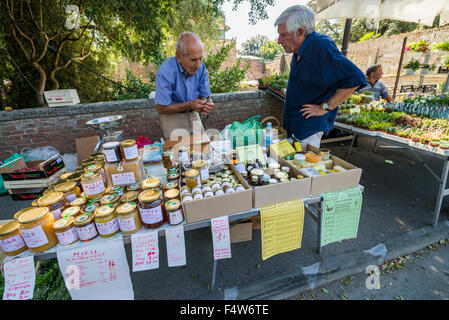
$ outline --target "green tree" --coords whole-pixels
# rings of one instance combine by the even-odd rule
[[[265,41],[261,47],[260,46],[259,52],[261,56],[262,57],[267,60],[271,60],[285,52],[282,46],[280,45],[275,41]]]
[[[261,57],[259,50],[266,41],[269,41],[268,37],[263,35],[257,35],[253,37],[252,37],[241,44],[242,48],[242,50],[238,52],[243,55],[256,56]]]

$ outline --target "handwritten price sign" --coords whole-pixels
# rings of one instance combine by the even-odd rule
[[[155,269],[159,268],[159,257],[158,236],[158,232],[156,231],[146,233],[134,234],[131,237],[132,250],[133,264],[133,272],[140,271]]]
[[[229,231],[229,227],[228,216],[220,217],[219,218],[211,219],[211,226],[213,242],[214,254],[214,260],[224,259],[231,258],[230,236]]]
[[[34,260],[34,256],[29,256],[31,257],[18,258],[4,264],[5,286],[3,297],[3,300],[27,300],[33,298],[33,293],[35,285],[35,277]]]

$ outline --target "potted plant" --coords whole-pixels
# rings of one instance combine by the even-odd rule
[[[407,64],[403,66],[403,68],[405,71],[405,75],[413,75],[415,71],[419,69],[421,64],[420,63],[417,59],[412,58],[412,59],[409,60]]]
[[[435,64],[431,65],[427,64],[421,64],[420,66],[421,72],[420,70],[420,74],[429,74],[429,71],[431,71],[435,70],[436,66]]]
[[[411,42],[407,48],[407,51],[411,51],[424,53],[428,53],[430,50],[430,44],[428,41],[424,40],[418,40],[420,41]]]

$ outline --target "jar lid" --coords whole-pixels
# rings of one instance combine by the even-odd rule
[[[83,226],[91,222],[94,218],[94,214],[90,212],[89,213],[83,214],[74,219],[74,225],[76,226]]]
[[[141,184],[140,183],[137,183],[127,186],[127,191],[135,191],[140,189],[141,188]]]
[[[90,179],[88,180],[93,179],[99,177],[100,174],[99,171],[95,172],[93,171],[89,171],[91,172],[88,172],[83,175],[82,174],[82,179]]]
[[[62,218],[56,221],[53,226],[54,230],[57,230],[64,229],[70,226],[74,221],[74,217],[72,216],[68,216],[63,218]]]
[[[18,219],[19,224],[24,224],[33,222],[43,217],[50,212],[48,207],[37,207],[32,209],[31,209],[22,214]]]
[[[169,199],[173,199],[178,197],[180,192],[178,189],[170,189],[165,192],[165,198]]]
[[[184,198],[184,197],[188,196],[192,197],[192,194],[189,192],[184,193],[181,197],[183,200]]]
[[[71,174],[71,175],[66,178],[68,182],[69,181],[75,181],[75,182],[80,180],[85,173],[84,171],[77,171],[79,172],[75,172]]]
[[[175,189],[178,187],[178,183],[175,181],[169,181],[171,182],[167,182],[164,186],[165,191],[166,190]]]
[[[91,171],[95,171],[94,172],[99,170],[103,167],[97,163],[93,163],[95,164],[91,164],[85,167],[84,170],[87,173]]]
[[[85,213],[93,213],[99,206],[99,204],[95,202],[92,203],[85,207],[82,211]]]
[[[39,207],[38,202],[39,198],[35,199],[34,199],[31,204],[32,207]]]
[[[103,205],[113,203],[119,200],[120,196],[117,192],[116,194],[109,194],[105,196],[103,196],[100,200],[100,204]]]
[[[267,182],[270,184],[275,184],[279,182],[275,179],[271,179]]]
[[[162,192],[157,189],[148,189],[139,194],[138,199],[141,202],[146,202],[144,203],[151,202],[152,202],[160,199],[161,193]]]
[[[181,204],[181,202],[177,199],[172,199],[174,200],[170,200],[165,203],[165,208],[168,210],[178,210],[180,208]]]
[[[152,177],[152,178],[145,179],[142,183],[142,188],[145,189],[150,189],[159,187],[160,183],[160,179],[156,177]]]
[[[251,181],[258,181],[259,177],[258,179],[258,176],[254,175],[251,177]]]
[[[137,204],[134,202],[127,202],[129,203],[125,203],[116,208],[117,215],[118,214],[127,214],[133,211],[137,208]]]
[[[69,191],[77,186],[76,183],[77,182],[71,181],[66,181],[68,182],[64,182],[54,187],[54,191],[57,192],[65,192]]]
[[[262,176],[264,173],[265,172],[261,169],[255,169],[251,170],[250,174],[253,175]]]
[[[297,160],[305,160],[305,155],[301,153],[297,153],[296,155],[295,153],[294,159]]]
[[[29,210],[35,208],[33,207],[26,207],[28,208],[24,208],[15,213],[13,217],[15,220],[19,220],[18,219],[21,215]]]
[[[72,172],[67,172],[69,173],[65,173],[60,176],[61,181],[62,180],[66,180],[69,176],[73,174]]]
[[[194,178],[199,175],[199,171],[195,169],[191,169],[186,172],[186,177],[189,178]]]
[[[206,161],[202,159],[198,159],[200,160],[196,160],[192,161],[192,167],[196,169],[199,168],[200,168],[206,165]]]
[[[179,173],[175,172],[171,172],[173,173],[170,173],[166,176],[169,178],[174,179],[179,178]]]
[[[87,203],[87,198],[85,197],[79,197],[77,198],[70,203],[71,206],[81,206]]]
[[[123,187],[117,186],[112,186],[108,188],[110,189],[105,193],[109,194],[122,193],[123,191]]]
[[[0,226],[0,236],[4,236],[12,233],[19,229],[19,223],[15,220],[11,221],[10,221]]]
[[[96,209],[94,213],[95,217],[99,218],[108,216],[114,213],[115,209],[111,206],[107,205],[105,205]]]
[[[268,164],[269,168],[276,169],[281,167],[282,166],[278,163],[276,162],[272,162]]]
[[[41,197],[38,201],[39,206],[49,206],[58,202],[62,201],[64,198],[64,194],[61,192],[51,192]]]
[[[81,212],[81,208],[78,206],[73,206],[64,210],[61,215],[63,217],[67,216],[65,215],[72,216],[76,216]]]
[[[120,143],[121,146],[124,147],[130,147],[136,145],[136,141],[132,139],[127,139],[129,140],[125,140]]]
[[[129,191],[125,193],[124,193],[121,198],[121,202],[129,202],[137,199],[137,198],[139,194],[137,191]]]
[[[104,144],[103,145],[103,149],[112,149],[117,147],[121,144],[117,141],[111,141],[113,142],[108,142]]]

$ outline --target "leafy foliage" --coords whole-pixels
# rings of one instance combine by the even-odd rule
[[[431,45],[431,50],[433,51],[437,50],[442,51],[449,51],[449,41],[441,41],[443,42],[436,43]]]
[[[420,67],[420,62],[416,59],[413,58],[409,60],[408,63],[403,66],[403,69],[411,69],[415,71],[419,69]]]
[[[371,39],[380,37],[381,34],[379,33],[375,36],[374,37],[374,32],[369,32],[364,35],[364,36],[359,39],[359,43],[360,42],[368,40],[372,40]]]
[[[148,97],[151,91],[155,90],[155,76],[152,72],[148,74],[150,78],[150,83],[144,83],[141,79],[136,77],[130,70],[126,70],[126,80],[121,83],[123,85],[128,88],[132,89],[133,91],[127,89],[122,87],[117,87],[114,91],[114,98],[117,100],[122,100],[139,99],[143,98]]]
[[[268,37],[263,35],[257,35],[253,37],[252,37],[241,44],[242,48],[242,50],[238,52],[243,55],[256,56],[261,57],[260,51],[259,51],[263,44],[267,41],[269,41]]]
[[[259,49],[260,56],[267,60],[271,60],[285,52],[282,46],[280,45],[275,41],[265,41]]]
[[[420,52],[424,53],[428,53],[430,50],[430,43],[426,40],[418,40],[420,41],[410,42],[406,49],[408,51]]]

